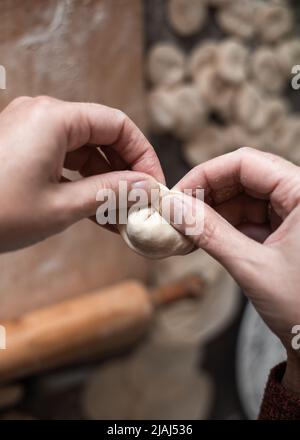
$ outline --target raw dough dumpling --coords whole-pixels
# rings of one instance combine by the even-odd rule
[[[120,224],[119,229],[120,233],[124,240],[130,248],[139,254],[145,257],[155,259],[165,258],[176,255],[184,255],[190,252],[194,249],[193,243],[163,219],[158,211],[154,207],[148,207],[132,209],[128,216],[127,224]],[[162,185],[160,185],[160,202],[162,198],[175,192],[170,190]],[[159,202],[157,206],[162,206]]]

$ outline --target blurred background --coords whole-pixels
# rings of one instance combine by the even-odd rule
[[[119,237],[86,220],[58,235],[30,248],[0,256],[0,323],[6,331],[6,349],[0,349],[0,419],[243,419],[256,417],[269,368],[285,357],[280,344],[268,331],[228,274],[202,251],[157,262],[146,260],[130,251]],[[170,188],[194,165],[245,145],[276,153],[300,164],[300,91],[293,88],[292,66],[300,65],[299,2],[284,0],[68,0],[0,0],[2,22],[0,30],[0,63],[6,70],[6,89],[0,91],[1,110],[16,96],[46,94],[65,100],[97,102],[120,108],[128,114],[150,139],[160,157]]]

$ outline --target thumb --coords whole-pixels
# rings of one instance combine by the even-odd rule
[[[171,217],[167,219],[162,211],[162,214],[175,228],[194,242],[197,248],[201,248],[222,264],[241,285],[245,286],[254,281],[255,275],[261,274],[262,266],[268,257],[269,258],[270,249],[246,236],[235,228],[214,210],[199,199],[183,194],[174,193],[170,195],[170,207],[169,212]]]
[[[95,216],[97,209],[106,199],[109,189],[114,193],[117,204],[116,209],[119,205],[120,187],[127,198],[129,192],[134,189],[144,190],[148,197],[151,195],[151,189],[159,189],[159,185],[155,179],[148,175],[140,172],[128,171],[117,171],[88,177],[75,181],[63,182],[56,186],[53,196],[54,211],[58,219],[62,219],[62,223],[67,226],[75,222],[84,218]]]

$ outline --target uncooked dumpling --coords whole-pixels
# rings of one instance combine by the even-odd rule
[[[190,252],[194,249],[193,243],[162,218],[158,210],[150,206],[148,207],[132,209],[128,215],[127,224],[120,224],[119,229],[120,233],[124,240],[130,248],[142,256],[155,259],[165,258],[176,255],[184,255]],[[170,190],[162,185],[160,185],[160,193],[158,206],[161,206],[161,202],[162,198],[175,192]]]

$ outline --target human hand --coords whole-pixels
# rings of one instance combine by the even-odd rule
[[[292,348],[292,328],[296,325],[300,325],[300,203],[300,167],[274,155],[247,148],[243,148],[234,152],[216,158],[200,165],[189,172],[176,186],[177,190],[205,188],[204,221],[203,232],[190,237],[198,247],[202,248],[219,261],[233,276],[245,292],[269,327],[280,339],[286,348],[288,356],[287,367],[283,383],[289,388],[300,393],[300,350]],[[184,208],[184,212],[196,212],[197,205],[203,203],[185,195],[183,199],[173,199],[174,210]],[[187,224],[172,224],[184,234],[187,229]]]
[[[164,183],[164,177],[157,157],[152,147],[134,123],[122,111],[96,104],[74,103],[62,101],[52,98],[42,96],[37,98],[21,97],[11,102],[0,115],[0,159],[1,163],[0,182],[1,191],[0,200],[0,252],[7,251],[30,245],[62,230],[81,219],[95,215],[99,202],[96,202],[96,195],[99,189],[112,188],[117,194],[119,181],[126,179],[129,191],[138,181],[138,187],[150,191],[152,187],[157,187],[156,180]],[[79,171],[84,178],[73,182],[61,181],[64,167]],[[101,146],[107,161],[95,146]]]

